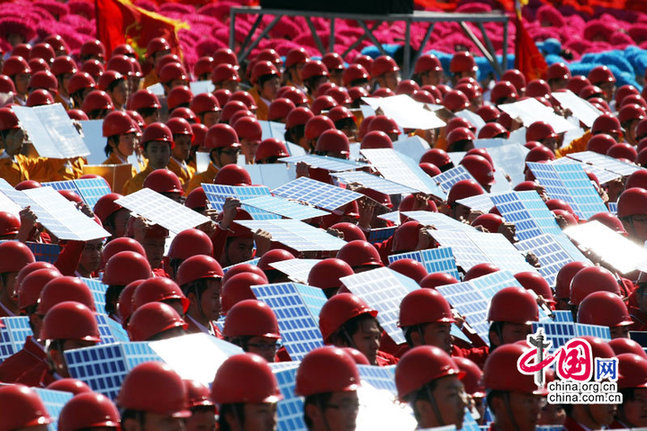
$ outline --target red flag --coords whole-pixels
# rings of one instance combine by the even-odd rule
[[[517,12],[515,20],[516,35],[515,42],[515,68],[521,71],[524,75],[527,82],[536,79],[542,78],[547,70],[547,65],[543,56],[537,47],[535,43],[528,33],[522,21],[520,12]]]
[[[105,45],[107,56],[111,53],[116,46],[127,43],[136,50],[140,58],[144,58],[146,47],[149,41],[156,37],[163,37],[170,43],[172,52],[181,57],[181,50],[177,33],[180,28],[189,28],[186,23],[168,18],[162,15],[143,9],[132,4],[130,0],[95,0],[95,8],[97,32],[97,37]]]

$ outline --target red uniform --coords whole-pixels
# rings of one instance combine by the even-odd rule
[[[590,431],[577,422],[572,418],[571,417],[567,417],[563,425],[565,431]]]
[[[39,344],[30,336],[26,340],[23,349],[8,358],[0,364],[0,381],[7,383],[19,383],[31,386],[44,387],[56,380],[50,369],[47,359],[47,355],[43,347]]]

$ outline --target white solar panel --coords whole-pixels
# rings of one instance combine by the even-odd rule
[[[117,200],[116,203],[145,218],[154,224],[158,224],[171,232],[176,234],[182,231],[202,224],[210,221],[210,219],[148,188],[144,188],[140,190]]]
[[[451,247],[439,247],[431,249],[390,255],[388,257],[389,263],[406,258],[415,260],[422,263],[425,267],[428,273],[435,273],[442,272],[450,274],[458,280],[461,278],[456,266],[456,261],[452,251]]]
[[[285,219],[279,220],[267,220],[263,221],[253,220],[236,220],[237,223],[252,230],[261,229],[268,231],[272,236],[272,240],[284,244],[293,249],[299,251],[337,251],[347,243],[343,240],[329,234],[325,231],[314,227],[297,220]]]
[[[612,157],[589,151],[584,151],[586,152],[572,153],[567,155],[567,157],[576,160],[592,165],[594,165],[622,176],[627,176],[638,170],[643,169],[639,166],[626,163]]]
[[[318,315],[314,315],[310,306],[306,305],[306,300],[301,296],[294,283],[283,283],[251,287],[256,297],[270,306],[277,317],[281,338],[292,360],[300,360],[310,351],[323,345],[323,340],[318,324]],[[321,300],[325,303],[325,296],[321,290]]]
[[[382,327],[396,344],[406,343],[406,339],[398,325],[400,303],[407,294],[419,287],[415,283],[411,284],[405,284],[396,276],[396,272],[388,268],[379,268],[373,270],[364,272],[341,278],[342,283],[355,295],[361,298],[370,306],[378,310],[377,319]]]
[[[351,184],[356,183],[361,185],[366,188],[390,195],[415,193],[417,191],[410,187],[396,183],[369,173],[361,171],[353,171],[349,172],[343,172],[330,174],[344,184]]]
[[[362,168],[367,166],[367,164],[350,160],[341,159],[332,157],[307,154],[306,155],[294,156],[280,158],[279,161],[292,164],[303,162],[312,167],[326,170],[334,172],[342,172]]]
[[[543,234],[532,238],[520,241],[514,244],[517,249],[524,252],[533,252],[537,257],[541,266],[537,270],[551,286],[555,286],[556,278],[558,272],[567,263],[575,261],[559,242],[555,239],[556,235],[547,234]],[[589,261],[582,255],[581,261]]]
[[[462,180],[474,180],[473,176],[469,173],[465,167],[461,165],[456,166],[431,178],[437,182],[440,186],[445,192],[449,192],[449,191],[453,185]]]
[[[8,212],[18,217],[21,209],[22,208],[18,205],[5,194],[0,190],[0,208],[2,208],[2,211]]]
[[[110,234],[106,231],[93,220],[77,210],[73,204],[51,188],[47,187],[42,187],[23,191],[25,195],[37,205],[31,208],[36,213],[39,222],[60,239],[83,241],[108,237]]]
[[[314,206],[331,211],[340,208],[357,199],[364,196],[358,193],[321,182],[305,177],[301,177],[272,191],[273,194],[288,199],[305,202]]]
[[[535,191],[526,191],[524,192],[510,192],[494,195],[492,196],[492,200],[505,220],[514,224],[517,238],[524,240],[532,238],[545,233],[561,234],[561,230],[557,224],[554,217],[541,198]]]
[[[308,276],[313,266],[321,260],[318,259],[290,259],[271,263],[269,265],[285,274],[294,282],[307,284]]]
[[[491,262],[489,258],[482,252],[470,238],[466,232],[459,231],[429,230],[429,232],[436,241],[442,246],[447,247],[451,247],[456,260],[456,264],[462,268],[466,272],[473,266],[485,262]]]
[[[512,243],[501,234],[497,233],[486,233],[475,231],[467,234],[474,243],[489,260],[491,262],[502,270],[508,270],[514,273],[528,271],[535,271],[534,267],[527,263],[524,256],[514,247]]]
[[[395,211],[391,212],[379,215],[377,218],[388,221],[395,224],[396,226],[400,224],[400,212],[398,211]]]
[[[498,108],[510,115],[510,117],[515,118],[519,117],[522,121],[524,126],[528,127],[533,123],[539,119],[550,124],[556,133],[566,132],[575,128],[568,120],[554,113],[553,109],[544,105],[536,99],[532,98],[528,98],[521,101],[498,105]]]
[[[574,242],[578,244],[580,249],[591,252],[598,257],[601,261],[614,268],[622,274],[627,274],[636,270],[647,271],[647,250],[638,244],[623,236],[597,221],[592,221],[587,223],[568,227],[564,231]]]
[[[245,206],[257,208],[267,212],[276,214],[285,217],[299,220],[303,220],[328,215],[329,213],[325,211],[278,197],[269,195],[265,195],[249,199],[243,201]]]
[[[474,210],[481,211],[487,213],[494,205],[491,198],[490,194],[481,194],[462,199],[457,200],[456,202],[469,208]]]
[[[468,224],[460,222],[444,214],[427,211],[407,211],[402,213],[407,217],[417,221],[426,226],[432,226],[439,230],[464,231],[476,231],[473,227]]]

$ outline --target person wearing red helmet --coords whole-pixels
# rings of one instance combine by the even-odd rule
[[[96,430],[101,429],[105,431],[116,431],[120,429],[120,416],[116,407],[110,399],[103,395],[89,391],[84,393],[77,394],[65,404],[60,412],[58,419],[58,431]]]
[[[327,68],[323,62],[316,60],[308,60],[304,65],[301,71],[301,76],[309,97],[313,100],[319,96],[325,95],[325,91],[322,90],[324,85],[328,85],[332,88],[332,84],[328,84],[329,80],[329,74]]]
[[[488,320],[490,323],[489,336],[491,351],[504,345],[526,340],[526,336],[531,333],[532,329],[531,323],[538,321],[538,306],[535,297],[525,289],[521,287],[506,287],[495,294],[492,299],[488,313]]]
[[[66,110],[71,109],[73,105],[67,90],[68,84],[70,79],[78,70],[75,62],[68,55],[63,55],[55,58],[51,67],[51,71],[56,78],[58,83],[57,93],[54,100],[58,103],[62,103]]]
[[[294,143],[309,151],[308,143],[309,138],[307,138],[305,132],[306,124],[310,118],[314,118],[314,115],[310,109],[306,107],[297,107],[289,113],[286,119],[286,129],[284,137],[286,141]]]
[[[277,319],[271,308],[264,303],[253,299],[248,299],[236,303],[228,312],[226,316],[223,332],[225,339],[239,346],[246,352],[255,353],[262,357],[268,362],[274,362],[278,349],[282,346],[279,342],[280,336]]]
[[[460,165],[464,166],[467,171],[473,176],[485,191],[489,193],[495,181],[494,176],[494,169],[488,160],[482,156],[474,154],[468,154],[460,161]]]
[[[17,315],[19,311],[17,300],[18,298],[17,291],[19,287],[16,282],[17,275],[22,268],[31,263],[35,262],[33,254],[29,248],[23,243],[16,241],[9,241],[4,243],[0,244],[0,317],[5,317]]]
[[[253,86],[249,91],[253,98],[257,107],[256,115],[259,120],[268,121],[269,106],[276,97],[280,84],[280,74],[275,65],[268,61],[257,61],[252,68],[251,82]]]
[[[260,123],[253,117],[247,116],[236,120],[236,122],[232,124],[238,136],[241,146],[242,152],[245,157],[245,164],[252,164],[255,158],[255,154],[262,138],[262,129]]]
[[[380,344],[381,329],[376,318],[378,312],[369,306],[361,299],[349,293],[339,293],[329,299],[322,308],[319,315],[319,325],[325,344],[331,344],[338,347],[352,347],[363,353],[372,365],[384,366],[396,364],[397,359],[390,355],[379,350]]]
[[[371,76],[374,82],[376,88],[390,89],[391,91],[395,91],[400,81],[400,69],[394,59],[386,55],[382,55],[374,60],[371,69]]]
[[[207,386],[197,381],[184,379],[183,382],[187,393],[188,407],[191,412],[191,417],[185,420],[185,431],[195,431],[216,430],[216,408],[213,402],[210,398],[210,391]]]
[[[217,174],[221,168],[229,164],[236,164],[238,155],[241,147],[238,136],[234,128],[227,124],[216,124],[210,127],[205,137],[204,146],[208,149],[210,156],[210,162],[206,172],[195,174],[190,181],[186,191],[189,192],[198,187],[203,183],[213,183]]]
[[[476,79],[477,77],[478,67],[471,53],[467,51],[461,51],[454,54],[450,62],[450,71],[452,75],[452,82],[455,86],[459,80],[464,77],[470,77]]]
[[[484,366],[483,381],[487,394],[487,403],[495,418],[490,426],[490,430],[512,431],[527,431],[534,430],[537,424],[543,398],[548,392],[544,389],[539,389],[535,383],[532,376],[523,374],[518,370],[517,361],[524,353],[527,348],[517,343],[503,346],[495,350],[489,357]]]
[[[110,194],[103,196],[98,200],[93,209],[94,214],[98,217],[104,227],[111,235],[108,239],[108,241],[112,239],[125,236],[127,224],[130,216],[130,211],[115,203],[116,200],[122,197],[122,195],[115,193],[110,193]]]
[[[305,397],[303,409],[303,416],[308,430],[317,431],[330,431],[355,430],[359,406],[357,391],[361,382],[359,372],[352,356],[343,349],[327,346],[315,349],[308,353],[303,359],[297,371],[295,389],[297,395]]]
[[[187,164],[191,151],[192,142],[194,138],[193,130],[190,124],[184,118],[170,118],[166,124],[171,130],[174,144],[168,166],[169,170],[176,174],[183,186],[183,189],[186,189],[191,179],[195,173],[195,168]]]
[[[431,345],[437,347],[450,354],[453,347],[450,334],[451,325],[454,321],[453,315],[450,306],[442,295],[434,289],[418,289],[406,295],[400,303],[400,312],[398,326],[402,328],[408,345],[412,347],[424,345]]]
[[[622,395],[622,404],[618,405],[615,421],[608,427],[611,429],[622,429],[635,428],[647,426],[647,412],[645,407],[647,394],[647,359],[640,354],[645,352],[641,350],[639,354],[633,353],[621,353],[617,355],[618,363],[618,390]]]
[[[485,192],[481,186],[474,180],[461,180],[452,186],[448,194],[447,201],[447,205],[448,215],[456,220],[467,220],[471,211],[468,207],[457,202],[458,200],[477,195],[484,194]]]
[[[562,157],[568,154],[576,152],[586,151],[587,144],[591,137],[600,134],[605,134],[609,135],[617,142],[621,142],[623,135],[623,133],[620,122],[617,118],[610,113],[604,113],[596,118],[593,123],[590,130],[580,137],[574,140],[556,151],[557,157]]]
[[[136,308],[130,317],[127,326],[127,330],[130,341],[134,342],[143,341],[158,341],[182,336],[186,334],[187,323],[174,308],[166,303],[160,302],[149,302]]]
[[[144,155],[148,161],[147,167],[125,183],[123,187],[123,194],[125,195],[136,192],[144,187],[144,182],[149,174],[158,169],[165,169],[169,163],[172,151],[174,147],[173,136],[169,127],[162,123],[152,123],[145,129],[142,140]]]
[[[107,139],[104,151],[107,157],[103,164],[109,165],[130,163],[127,158],[134,154],[137,143],[137,134],[139,131],[139,127],[128,114],[122,111],[115,111],[108,114],[103,122],[102,129],[103,136]],[[132,169],[132,176],[137,175],[134,166]]]
[[[420,86],[431,85],[437,85],[443,82],[443,70],[439,60],[434,54],[423,54],[418,59],[414,68],[414,73],[413,78]]]
[[[643,107],[634,103],[624,105],[619,109],[618,118],[624,131],[624,136],[626,140],[630,145],[635,146],[637,145],[639,140],[637,137],[637,126],[640,121],[647,117],[645,110]]]
[[[628,338],[629,334],[629,326],[633,323],[630,317],[627,307],[620,296],[614,293],[603,291],[588,294],[579,305],[577,313],[577,323],[589,324],[609,327],[612,339],[619,338]]]
[[[267,362],[261,356],[251,353],[233,355],[224,361],[218,370],[211,387],[211,399],[217,404],[219,413],[219,430],[226,431],[243,431],[247,430],[266,431],[272,431],[276,429],[277,419],[277,402],[282,398],[276,378]]]
[[[54,419],[50,416],[43,402],[35,390],[24,385],[5,385],[0,388],[0,429],[7,430],[19,430],[44,431],[48,429],[48,425],[53,423]]]
[[[399,399],[410,404],[420,429],[448,426],[454,426],[458,429],[462,428],[465,413],[466,401],[465,389],[461,380],[464,374],[448,354],[440,348],[432,346],[420,346],[414,348],[403,355],[395,370],[395,381]]]
[[[261,142],[255,154],[255,164],[269,164],[276,163],[280,157],[288,157],[289,155],[286,145],[281,141],[275,138],[268,138]]]
[[[633,187],[625,190],[620,196],[618,200],[618,207],[617,216],[621,221],[630,239],[642,245],[647,239],[647,190],[637,187]]]
[[[14,99],[17,104],[25,106],[28,94],[28,86],[32,71],[26,60],[20,56],[12,56],[4,61],[3,69],[2,70],[3,74],[9,76],[13,82],[16,92]]]
[[[287,54],[285,60],[285,72],[287,75],[286,85],[295,87],[304,92],[306,92],[306,88],[304,85],[301,73],[304,66],[309,60],[309,56],[303,47],[291,49]]]

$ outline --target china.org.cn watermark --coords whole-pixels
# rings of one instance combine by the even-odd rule
[[[548,404],[621,404],[623,400],[622,394],[617,391],[618,368],[618,358],[604,358],[594,357],[591,346],[587,340],[580,338],[573,338],[556,350],[551,352],[552,341],[547,339],[542,328],[538,328],[537,333],[528,335],[527,342],[532,347],[519,358],[517,365],[520,372],[527,375],[533,375],[539,390],[548,390],[547,398]],[[554,368],[554,379],[547,383],[546,370]]]

